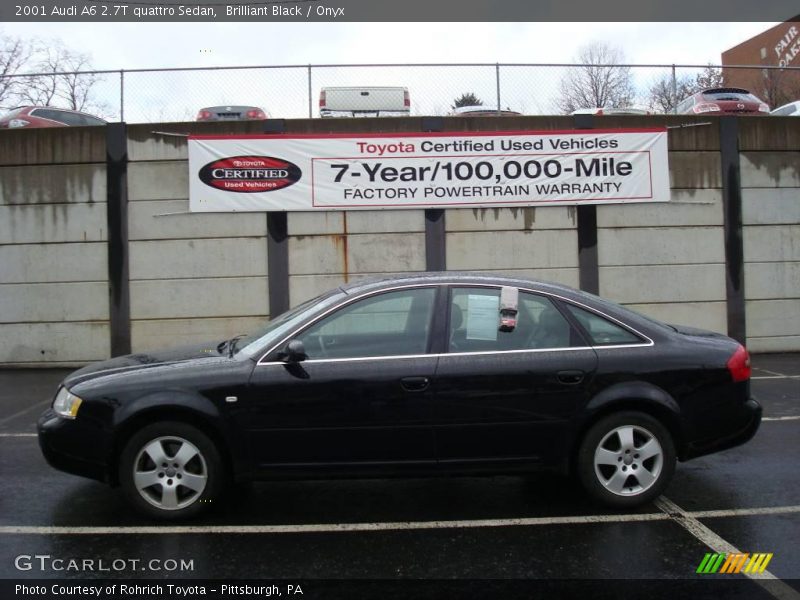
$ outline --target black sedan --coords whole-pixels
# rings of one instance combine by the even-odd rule
[[[575,474],[594,499],[622,509],[652,500],[665,489],[679,461],[742,444],[756,434],[762,409],[750,396],[750,359],[744,347],[722,334],[663,324],[597,297],[563,286],[521,279],[461,273],[435,273],[360,282],[333,290],[271,320],[261,331],[208,345],[124,356],[85,367],[66,378],[38,423],[40,446],[47,460],[57,469],[119,485],[132,503],[149,516],[172,519],[198,514],[236,482],[260,479],[524,472],[544,468]]]

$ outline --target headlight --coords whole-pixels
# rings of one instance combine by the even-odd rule
[[[64,418],[75,419],[83,399],[69,392],[66,388],[62,386],[57,393],[52,407],[55,412]]]

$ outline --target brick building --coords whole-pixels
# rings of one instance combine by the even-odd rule
[[[767,102],[772,109],[788,102],[800,99],[800,15],[792,19],[771,28],[727,50],[722,53],[723,76],[726,85],[748,89]],[[766,67],[782,67],[778,69],[753,68],[745,69],[731,68],[734,65],[756,65]]]

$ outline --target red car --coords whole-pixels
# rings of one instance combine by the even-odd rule
[[[106,121],[97,117],[77,111],[52,107],[25,106],[15,108],[0,119],[0,128],[10,129],[15,128],[34,128],[76,126],[94,126],[107,125]]]
[[[703,90],[683,100],[677,107],[676,112],[680,114],[731,114],[754,115],[767,115],[770,111],[769,106],[749,91],[742,88],[724,87]]]

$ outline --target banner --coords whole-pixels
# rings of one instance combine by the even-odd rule
[[[471,132],[463,133],[221,136],[193,136],[189,137],[190,210],[194,212],[261,211],[285,211],[567,205],[668,201],[670,196],[666,129]]]

